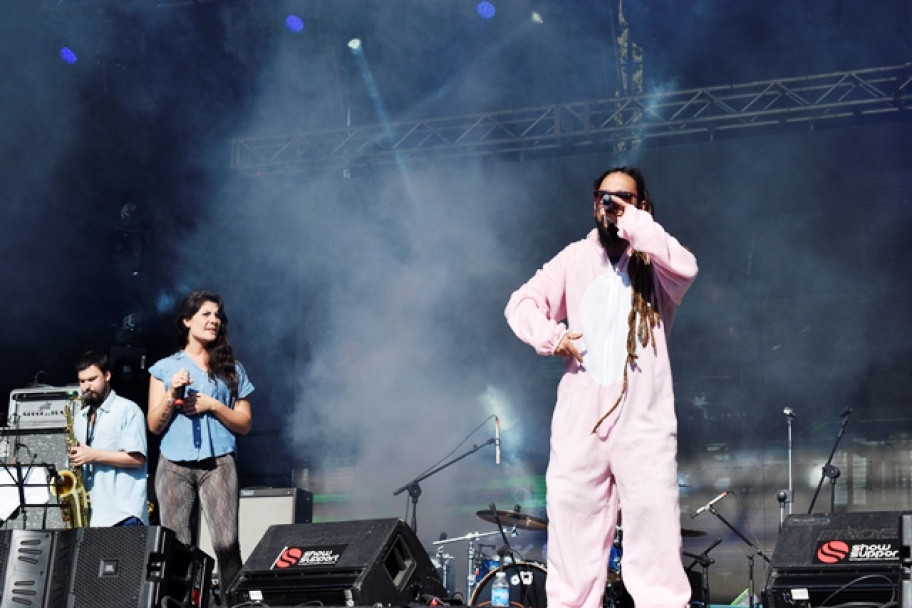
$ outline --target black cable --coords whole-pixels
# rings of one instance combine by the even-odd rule
[[[841,586],[820,602],[821,608],[826,607],[828,601],[836,597],[837,595],[851,586],[863,581],[870,579],[882,579],[888,582],[891,587],[891,596],[887,603],[895,603],[896,597],[895,581],[883,574],[871,574],[858,577]],[[882,604],[879,602],[849,602],[827,607],[828,608],[881,608]]]

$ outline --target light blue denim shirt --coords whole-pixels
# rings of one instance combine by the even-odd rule
[[[90,495],[91,505],[90,527],[112,526],[134,515],[148,525],[147,486],[147,463],[139,467],[125,468],[94,463],[83,466],[83,477]],[[89,429],[88,422],[89,407],[83,407],[75,412],[73,418],[73,430],[77,441],[98,449],[112,451],[137,452],[147,457],[147,441],[145,415],[136,403],[119,396],[112,390],[97,411],[93,428]]]
[[[172,419],[163,434],[160,445],[160,453],[169,460],[175,462],[198,461],[231,453],[236,451],[236,437],[210,412],[194,416],[186,416],[177,408]],[[180,351],[157,362],[149,368],[150,374],[164,383],[166,391],[170,391],[170,382],[174,374],[182,369],[188,369],[191,383],[187,388],[188,392],[199,392],[210,396],[232,408],[235,401],[228,387],[222,379],[212,380],[206,371],[200,369],[186,353]],[[236,369],[238,376],[238,398],[245,398],[253,392],[254,387],[250,382],[243,366],[236,361]]]

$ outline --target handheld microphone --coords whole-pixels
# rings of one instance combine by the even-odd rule
[[[174,405],[181,407],[185,404],[184,400],[186,395],[186,385],[183,385],[176,388],[174,392]],[[186,369],[180,370],[186,372]]]
[[[705,511],[710,509],[713,505],[725,497],[731,492],[727,491],[724,491],[709,502],[705,505],[701,507],[689,516],[693,519]]]
[[[500,466],[501,462],[501,449],[500,428],[499,419],[495,414],[495,464]]]

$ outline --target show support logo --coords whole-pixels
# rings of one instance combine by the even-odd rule
[[[895,561],[899,559],[899,550],[892,542],[874,543],[855,542],[849,543],[839,540],[832,540],[818,544],[815,556],[815,563],[834,564],[845,562],[857,563],[862,562],[872,562]]]
[[[347,545],[333,545],[329,546],[306,547],[292,546],[286,546],[275,559],[271,569],[284,569],[298,567],[327,566],[335,565],[339,560]]]
[[[844,559],[849,554],[849,548],[847,544],[841,541],[832,541],[822,544],[817,551],[817,561],[827,564],[834,564]]]

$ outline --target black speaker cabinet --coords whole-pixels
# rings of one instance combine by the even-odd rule
[[[254,550],[229,590],[229,596],[236,603],[259,601],[272,605],[294,605],[317,602],[327,605],[405,605],[426,595],[445,597],[446,591],[426,552],[411,529],[402,520],[396,518],[296,525],[272,525]]]
[[[5,546],[0,597],[0,607],[27,606],[38,608],[147,608],[169,607],[194,608],[206,606],[213,560],[198,550],[189,548],[178,542],[170,530],[156,526],[93,528],[69,530],[4,530],[1,544]]]
[[[901,565],[900,512],[863,512],[801,515],[791,515],[785,521],[772,557],[762,595],[764,608],[792,608],[796,607],[847,604],[852,602],[885,603],[896,599]]]
[[[901,544],[901,554],[900,558],[901,568],[901,575],[899,584],[900,594],[900,608],[912,608],[912,513],[905,512],[901,516],[900,524]]]

